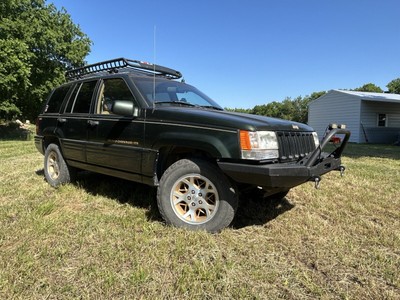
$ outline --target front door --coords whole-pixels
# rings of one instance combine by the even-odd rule
[[[89,141],[86,148],[87,162],[90,164],[108,168],[112,171],[118,171],[127,172],[131,174],[130,178],[140,181],[143,140],[144,136],[144,123],[140,116],[134,116],[133,110],[138,111],[138,105],[132,93],[123,78],[111,78],[102,80],[97,98],[94,114],[89,125]],[[120,107],[130,107],[130,109],[124,110]]]

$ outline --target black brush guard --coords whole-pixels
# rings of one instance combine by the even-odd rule
[[[318,187],[322,175],[334,170],[340,171],[343,174],[344,168],[341,164],[341,155],[351,135],[350,131],[344,129],[336,128],[329,131],[321,142],[319,147],[298,162],[294,163],[281,163],[257,165],[242,164],[227,162],[217,162],[222,171],[237,182],[261,186],[265,188],[291,188],[308,181],[314,181]],[[340,146],[330,153],[321,152],[335,135],[344,135],[343,141],[341,142]]]

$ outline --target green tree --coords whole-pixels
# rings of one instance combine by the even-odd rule
[[[391,93],[400,94],[400,78],[396,78],[398,79],[395,79],[388,83],[386,87],[387,87],[389,92]]]
[[[70,16],[65,9],[57,10],[53,4],[47,5],[44,0],[1,0],[0,6],[0,118],[11,118],[17,116],[33,120],[36,116],[44,100],[51,89],[65,80],[64,73],[66,69],[83,65],[84,59],[90,51],[91,41],[72,21]]]
[[[252,113],[252,109],[237,108],[231,109],[233,108],[227,108],[225,107],[224,109],[231,112],[245,113],[249,113],[248,114]]]
[[[382,93],[384,92],[380,87],[372,83],[367,83],[360,87],[353,90],[356,91],[369,92]]]
[[[308,123],[308,106],[310,102],[322,96],[327,92],[323,91],[320,92],[315,92],[310,95],[305,96],[304,98],[300,96],[294,99],[289,97],[285,98],[282,102],[274,101],[264,105],[258,105],[253,108],[249,113],[260,115],[290,120],[303,123]]]

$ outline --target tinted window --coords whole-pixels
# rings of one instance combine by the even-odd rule
[[[44,112],[47,113],[58,113],[63,102],[70,88],[70,85],[66,86],[63,86],[56,89],[52,94],[47,104]]]
[[[94,90],[96,85],[96,81],[91,81],[89,82],[84,82],[81,86],[79,90],[73,105],[72,108],[72,113],[89,113],[90,109],[91,102]]]
[[[74,86],[72,94],[70,97],[69,101],[65,110],[66,113],[71,113],[72,107],[74,103],[77,93],[79,89],[80,85],[76,86]]]

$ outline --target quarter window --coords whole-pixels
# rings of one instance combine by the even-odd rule
[[[55,90],[54,91],[51,96],[47,104],[44,112],[47,113],[59,113],[60,108],[70,88],[70,85],[66,85],[68,86],[63,86]]]

